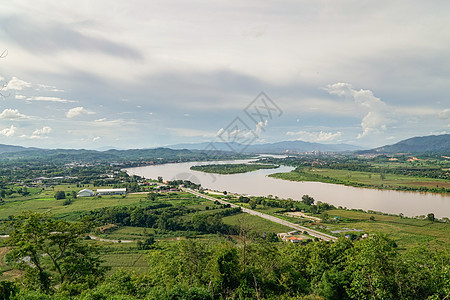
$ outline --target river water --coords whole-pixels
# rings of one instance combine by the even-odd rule
[[[293,167],[282,166],[276,169],[265,169],[246,173],[226,175],[211,174],[190,170],[191,166],[196,165],[234,163],[244,163],[250,160],[235,160],[237,161],[203,162],[175,163],[132,168],[126,169],[129,175],[138,175],[147,178],[156,179],[159,175],[166,180],[181,179],[199,183],[205,188],[221,191],[225,191],[248,195],[263,196],[271,195],[283,198],[291,198],[295,200],[301,200],[302,195],[307,194],[311,196],[317,201],[326,202],[338,206],[368,210],[372,210],[395,214],[402,213],[406,216],[413,216],[426,215],[431,212],[438,218],[450,217],[450,196],[430,193],[395,191],[359,188],[333,184],[314,182],[295,182],[272,178],[266,175],[281,172],[288,172],[294,169]]]

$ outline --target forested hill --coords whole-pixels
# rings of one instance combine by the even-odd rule
[[[175,150],[167,148],[141,149],[117,150],[113,149],[105,151],[101,151],[80,149],[50,149],[28,148],[17,146],[9,146],[9,151],[2,151],[0,146],[0,161],[21,160],[51,160],[56,163],[66,163],[75,161],[90,162],[106,162],[153,161],[156,163],[182,161],[205,160],[210,160],[211,156],[206,153],[201,151],[183,150]],[[245,158],[246,156],[230,152],[219,152],[214,155],[214,158],[234,159]]]
[[[415,137],[404,140],[392,145],[388,145],[365,151],[360,151],[357,153],[421,153],[430,152],[446,154],[450,154],[450,134],[444,134],[442,135],[435,135],[419,137]]]
[[[12,152],[16,152],[25,151],[33,149],[38,149],[36,148],[28,148],[20,146],[10,145],[0,144],[0,153]]]

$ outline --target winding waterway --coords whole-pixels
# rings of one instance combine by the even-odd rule
[[[266,175],[281,172],[288,172],[294,169],[293,167],[282,166],[276,169],[265,169],[247,173],[225,175],[211,174],[190,170],[190,166],[210,164],[213,162],[191,162],[187,163],[176,163],[132,168],[125,170],[131,175],[137,175],[154,179],[160,176],[166,180],[181,179],[199,183],[204,187],[215,190],[232,192],[242,194],[261,196],[273,195],[282,198],[291,198],[295,200],[300,200],[302,195],[308,194],[318,201],[326,202],[338,206],[368,210],[373,210],[396,214],[402,213],[406,216],[414,216],[425,215],[431,212],[438,218],[450,217],[450,196],[446,195],[427,193],[383,190],[359,188],[333,184],[314,182],[295,182],[272,178]],[[235,161],[222,161],[213,163],[244,163],[250,160],[237,160]]]

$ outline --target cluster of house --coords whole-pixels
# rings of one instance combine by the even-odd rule
[[[117,188],[113,189],[97,189],[97,191],[95,192],[89,189],[84,189],[80,191],[77,193],[77,197],[88,197],[106,195],[125,195],[126,193],[126,188]]]
[[[277,236],[281,239],[286,242],[297,243],[301,242],[305,239],[302,237],[298,235],[301,235],[301,232],[295,231],[290,231],[292,232],[282,233],[278,233]]]

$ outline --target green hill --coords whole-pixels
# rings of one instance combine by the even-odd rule
[[[422,153],[429,152],[446,154],[450,154],[450,134],[445,134],[441,135],[435,135],[419,137],[415,137],[404,140],[392,145],[388,145],[380,147],[366,151],[360,151],[366,153]]]

